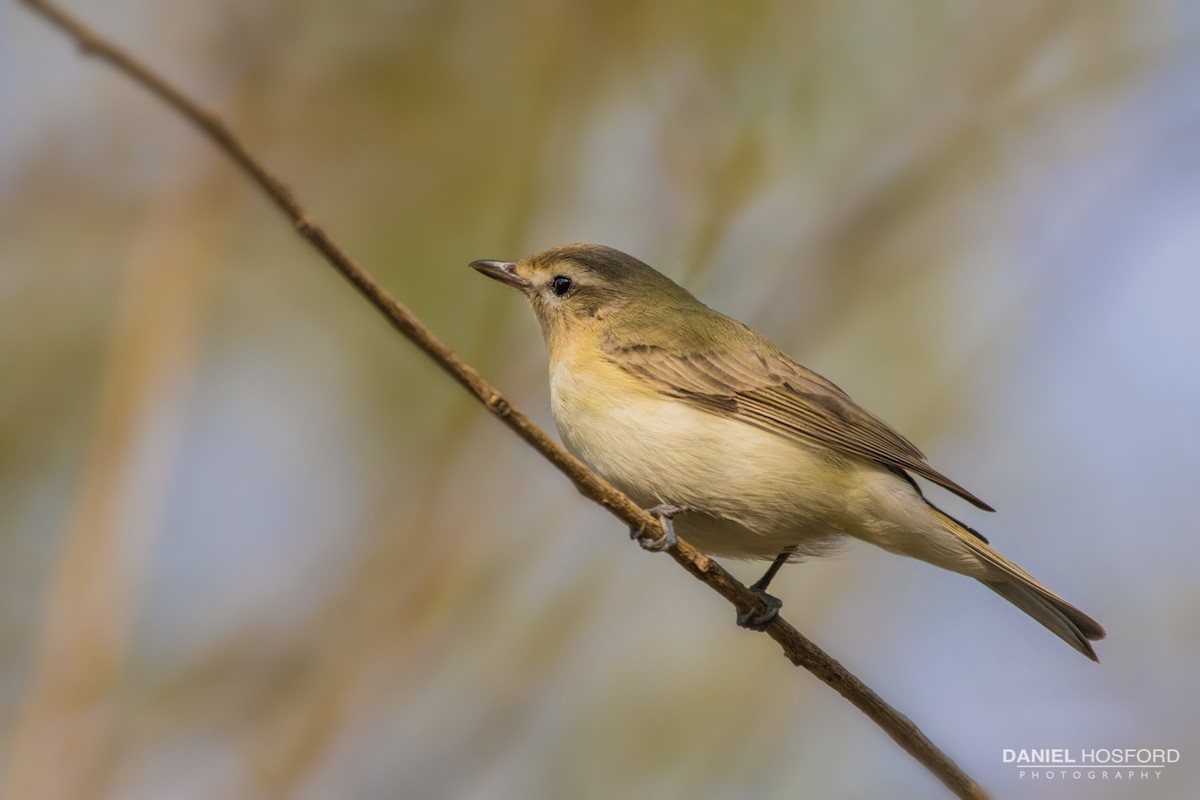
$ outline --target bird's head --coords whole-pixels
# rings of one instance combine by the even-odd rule
[[[697,302],[686,290],[638,259],[610,247],[592,244],[567,244],[542,251],[516,262],[477,260],[470,265],[481,273],[520,290],[530,302],[551,348],[580,336],[602,334],[609,326],[650,321],[674,307]]]

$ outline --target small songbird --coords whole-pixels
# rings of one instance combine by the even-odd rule
[[[553,417],[566,448],[663,521],[667,536],[638,539],[653,550],[673,545],[674,530],[699,550],[715,556],[774,561],[753,588],[769,607],[765,614],[739,614],[739,625],[762,630],[782,605],[765,590],[783,563],[827,552],[848,536],[980,580],[1089,658],[1097,660],[1090,641],[1104,638],[1104,628],[990,547],[985,538],[928,502],[912,476],[930,480],[986,511],[991,507],[931,467],[917,447],[859,406],[836,385],[799,364],[746,326],[707,307],[676,283],[634,257],[603,245],[569,244],[540,252],[517,262],[476,260],[471,267],[522,292],[531,303],[548,344]]]

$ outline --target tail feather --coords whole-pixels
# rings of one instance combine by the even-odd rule
[[[1105,632],[1101,626],[1090,617],[1060,598],[1044,589],[1016,580],[1000,580],[996,581],[981,581],[987,586],[1012,603],[1084,655],[1094,661],[1099,661],[1090,641],[1104,638]]]
[[[941,515],[946,522],[945,527],[955,534],[956,539],[970,551],[984,568],[984,576],[976,575],[980,581],[1016,606],[1091,660],[1099,661],[1090,642],[1105,638],[1106,632],[1098,622],[1060,597],[1008,559],[1000,554],[945,515]]]

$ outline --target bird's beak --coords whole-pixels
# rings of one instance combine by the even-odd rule
[[[485,275],[506,284],[522,290],[528,289],[533,285],[531,281],[515,272],[516,263],[482,259],[470,262],[470,266]]]

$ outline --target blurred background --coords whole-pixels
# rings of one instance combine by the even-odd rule
[[[344,247],[521,407],[550,426],[544,345],[523,300],[464,267],[473,258],[509,259],[576,239],[611,244],[641,257],[830,378],[925,449],[933,464],[1000,509],[988,516],[934,489],[929,494],[1109,629],[1094,666],[980,585],[864,546],[785,570],[775,585],[788,618],[894,704],[998,797],[1173,798],[1200,783],[1200,589],[1196,483],[1200,473],[1200,10],[1188,2],[555,3],[539,1],[72,2],[72,7],[226,117]],[[734,627],[734,609],[661,556],[652,556],[381,321],[238,173],[184,122],[13,2],[0,8],[0,796],[7,798],[293,798],[932,797],[943,789],[862,715],[760,637]],[[1002,761],[1003,748],[1179,748],[1182,759],[1156,779],[1030,779]],[[763,564],[732,564],[741,579],[754,580]]]

